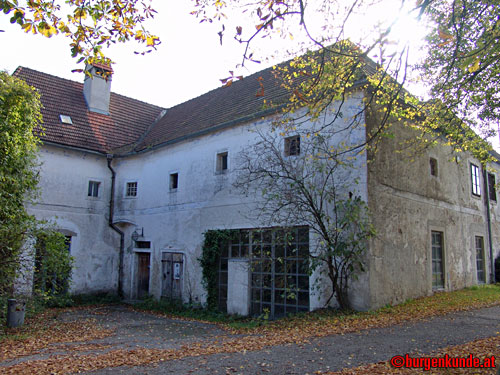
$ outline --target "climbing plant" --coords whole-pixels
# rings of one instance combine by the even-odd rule
[[[198,260],[202,268],[202,281],[207,293],[207,307],[209,310],[213,310],[217,309],[217,305],[218,295],[217,290],[218,268],[218,263],[220,255],[224,245],[226,245],[235,231],[226,229],[224,230],[209,230],[204,233],[204,241],[202,247],[202,255]]]

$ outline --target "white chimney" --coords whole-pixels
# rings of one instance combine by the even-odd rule
[[[111,86],[112,71],[111,67],[101,64],[94,64],[92,65],[87,65],[84,83],[83,91],[87,106],[90,111],[99,113],[109,115],[109,109]]]

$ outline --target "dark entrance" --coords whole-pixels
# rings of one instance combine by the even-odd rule
[[[149,292],[150,267],[150,253],[137,253],[138,257],[138,284],[137,295],[139,299],[145,298]]]

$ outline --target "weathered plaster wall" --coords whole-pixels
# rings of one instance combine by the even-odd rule
[[[126,221],[132,223],[135,227],[144,229],[144,240],[151,241],[151,260],[150,293],[158,298],[161,294],[161,252],[166,251],[176,251],[186,254],[186,261],[184,267],[184,299],[203,302],[205,295],[201,282],[201,271],[197,260],[200,256],[204,232],[213,229],[257,228],[263,226],[263,222],[257,222],[252,214],[256,197],[245,197],[240,195],[232,185],[235,177],[235,162],[237,154],[256,141],[255,129],[269,129],[272,119],[268,118],[249,124],[237,126],[133,156],[116,159],[114,163],[117,173],[117,188],[116,221]],[[137,249],[133,248],[129,233],[130,229],[126,236],[125,276],[124,283],[126,295],[132,298],[136,297]],[[356,177],[360,182],[351,188],[354,193],[367,198],[365,156],[360,154],[355,168],[349,172],[352,180]],[[359,111],[361,104],[361,96],[348,98],[343,106],[344,117],[338,119],[338,123],[346,126],[350,115]],[[216,172],[216,159],[219,152],[229,152],[229,169],[224,175]],[[348,133],[352,142],[357,142],[364,139],[365,130],[362,122],[349,128]],[[126,197],[126,183],[134,181],[138,183],[138,197]],[[311,297],[311,308],[322,307],[325,297],[314,293]],[[169,189],[170,173],[178,173],[178,187],[175,192]],[[321,120],[328,121],[330,116]]]
[[[29,212],[33,214],[39,219],[44,219],[55,223],[55,227],[66,235],[71,235],[71,254],[75,260],[72,276],[71,293],[86,293],[104,291],[111,291],[116,292],[118,272],[118,250],[119,238],[108,226],[108,211],[111,175],[106,163],[106,157],[46,145],[40,150],[39,159],[42,164],[40,174],[40,190],[41,194],[37,204],[29,206]],[[88,180],[100,181],[99,198],[88,197]]]
[[[369,262],[371,307],[403,302],[405,299],[432,294],[432,273],[431,230],[444,232],[444,254],[445,290],[453,290],[477,284],[476,272],[475,236],[482,236],[484,240],[488,283],[490,261],[484,198],[484,184],[481,176],[483,194],[479,197],[472,196],[470,162],[481,165],[467,154],[452,155],[449,147],[436,146],[418,151],[403,142],[414,139],[414,133],[402,124],[395,124],[389,129],[394,138],[383,138],[376,149],[370,153],[368,173],[368,197],[369,205],[377,231],[377,236],[370,244]],[[499,224],[497,203],[492,203],[493,228],[495,233],[494,248],[498,252]],[[438,160],[438,176],[433,176],[430,172],[430,156]],[[369,116],[368,129],[372,129],[377,119]]]

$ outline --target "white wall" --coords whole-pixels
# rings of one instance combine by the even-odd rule
[[[115,159],[114,164],[117,171],[117,200],[115,219],[134,223],[140,231],[144,229],[144,240],[151,241],[152,245],[150,293],[158,298],[161,294],[161,252],[169,250],[184,252],[186,256],[183,298],[188,299],[189,292],[195,301],[204,302],[205,296],[201,281],[201,270],[197,260],[201,255],[203,232],[213,229],[257,228],[264,225],[250,216],[256,197],[242,197],[232,185],[235,177],[234,165],[237,154],[257,140],[256,129],[269,129],[272,119],[268,118],[253,123],[237,126],[133,156]],[[136,257],[128,231],[126,236],[125,279],[124,285],[126,294],[133,298],[135,294],[134,276],[137,271]],[[367,195],[366,182],[366,157],[358,154],[357,168],[350,172],[353,178],[357,177],[360,183],[351,189],[366,199]],[[357,113],[362,105],[361,96],[347,99],[343,108],[344,116],[338,119],[338,124],[346,124],[352,113]],[[228,151],[229,157],[229,170],[224,175],[216,172],[216,153]],[[352,142],[364,141],[365,133],[364,123],[362,121],[348,130]],[[138,195],[133,198],[125,196],[126,182],[138,181]],[[178,173],[178,191],[169,191],[169,177],[171,173]],[[323,298],[314,294],[311,298],[311,307],[321,307]],[[345,133],[339,133],[339,139],[345,140]],[[186,287],[189,280],[190,288]]]
[[[118,265],[118,250],[119,238],[108,226],[108,214],[111,179],[111,174],[107,167],[106,158],[102,156],[45,145],[41,149],[39,156],[41,164],[40,181],[39,185],[41,193],[37,204],[28,206],[29,212],[38,218],[55,223],[55,227],[64,234],[72,236],[71,245],[71,254],[75,260],[72,276],[71,293],[85,293],[105,291],[116,291],[117,287]],[[99,198],[88,197],[88,180],[100,181]]]

